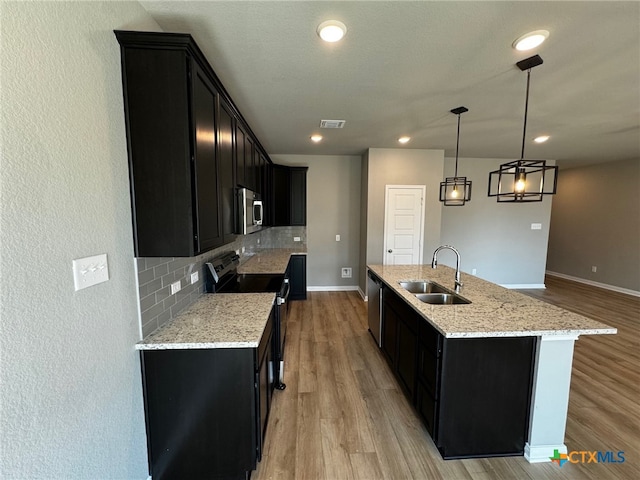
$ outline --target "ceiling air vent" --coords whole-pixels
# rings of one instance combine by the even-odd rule
[[[343,128],[346,122],[345,120],[321,120],[320,123],[320,128],[332,129],[336,129]]]

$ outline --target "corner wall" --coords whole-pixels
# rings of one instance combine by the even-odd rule
[[[640,159],[611,162],[560,171],[558,189],[552,212],[547,267],[549,271],[601,284],[640,292]],[[597,266],[597,271],[592,273],[592,266]]]
[[[0,393],[0,476],[7,479],[30,478],[67,479],[112,478],[147,479],[148,469],[139,357],[133,346],[139,339],[137,294],[134,262],[119,47],[112,29],[161,30],[137,2],[1,2],[2,82],[1,100],[2,156],[0,198],[0,306],[1,312],[0,355],[1,388]],[[75,292],[71,260],[106,252],[109,266],[109,281]]]
[[[308,288],[317,290],[354,289],[357,284],[360,267],[359,249],[360,233],[360,200],[361,156],[305,155],[276,155],[270,155],[274,163],[293,166],[308,166],[307,181],[307,280]],[[352,267],[352,278],[341,278],[341,267]],[[336,235],[342,236],[339,242],[335,240]]]
[[[385,197],[385,185],[426,185],[423,257],[427,258],[439,244],[441,227],[441,205],[438,200],[439,184],[442,179],[443,158],[444,150],[404,149],[391,149],[373,148],[368,150],[366,161],[367,186],[366,231],[361,233],[366,244],[366,261],[361,267],[359,278],[361,291],[366,292],[366,264],[383,264]]]
[[[471,201],[463,206],[442,206],[442,232],[441,243],[453,245],[459,250],[461,257],[461,270],[470,274],[475,267],[477,277],[505,286],[527,288],[543,287],[544,281],[552,197],[546,196],[543,201],[517,204],[513,203],[497,203],[495,197],[487,197],[489,172],[496,169],[507,160],[496,159],[459,158],[458,173],[472,181],[472,190]],[[455,267],[455,255],[443,251],[439,263]],[[454,176],[455,158],[446,158],[444,176]],[[531,223],[541,223],[541,230],[531,230]]]

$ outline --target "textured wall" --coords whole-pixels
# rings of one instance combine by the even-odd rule
[[[487,191],[489,172],[496,169],[507,160],[460,158],[459,163],[459,175],[463,175],[472,181],[472,200],[464,206],[442,206],[442,230],[441,243],[454,245],[461,253],[461,270],[470,273],[475,268],[479,277],[498,284],[515,286],[520,285],[539,286],[544,284],[544,279],[552,197],[545,197],[543,201],[519,204],[497,203],[495,197],[487,197]],[[438,262],[455,267],[455,256],[451,253],[442,252]],[[445,161],[445,177],[454,175],[455,160],[448,157]],[[531,230],[531,223],[541,223],[541,230]]]
[[[135,272],[133,253],[119,49],[112,30],[117,28],[160,29],[137,3],[84,2],[1,2],[2,82],[1,102],[2,116],[0,303],[1,307],[0,476],[7,479],[123,479],[146,478],[148,474],[139,360],[133,346],[139,337]],[[73,291],[72,259],[101,253],[108,254],[110,281],[77,292]]]
[[[360,182],[361,158],[356,156],[271,155],[275,164],[308,166],[307,183],[307,282],[309,287],[353,287],[357,285],[359,268]],[[352,278],[341,278],[341,267],[352,267]],[[341,234],[341,241],[337,243],[334,237]]]
[[[548,270],[594,282],[640,292],[640,159],[605,163],[560,171],[558,193],[553,203],[547,263]],[[591,271],[592,266],[598,267],[596,272]]]

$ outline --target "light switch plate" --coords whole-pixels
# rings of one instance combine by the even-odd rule
[[[336,242],[339,242],[341,240],[341,236],[338,234],[335,236]]]
[[[196,272],[191,273],[191,277],[190,275],[191,280],[191,284],[193,284],[197,282],[199,278],[199,272],[196,271]]]
[[[179,281],[175,281],[177,282],[172,283],[170,287],[171,291],[171,295],[173,295],[180,291],[181,289],[181,282]]]
[[[100,255],[92,256],[74,260],[72,261],[75,291],[77,291],[109,280],[108,266],[106,253]]]

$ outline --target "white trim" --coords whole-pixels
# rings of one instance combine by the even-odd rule
[[[364,302],[368,302],[368,295],[366,295],[358,286],[358,292],[362,298]]]
[[[418,260],[415,264],[419,265],[423,263],[424,238],[425,234],[426,193],[426,185],[385,185],[384,223],[383,224],[383,244],[382,261],[383,265],[386,264],[387,242],[387,229],[389,213],[388,209],[389,205],[389,189],[402,189],[421,190],[421,204],[420,227]]]
[[[558,452],[566,454],[568,451],[566,444],[546,445],[540,445],[533,447],[527,442],[525,445],[524,454],[525,459],[530,463],[535,463],[550,462],[552,457],[554,456],[554,450],[558,450]]]
[[[545,284],[500,284],[500,287],[501,286],[508,289],[544,289],[546,288]]]
[[[359,291],[359,287],[356,285],[349,286],[308,286],[307,289],[308,292],[317,291]]]
[[[621,293],[640,297],[640,291],[633,290],[602,283],[589,280],[564,274],[547,270],[545,273],[550,276],[553,276],[589,285],[609,290],[615,291]]]

